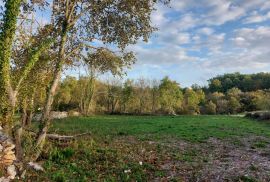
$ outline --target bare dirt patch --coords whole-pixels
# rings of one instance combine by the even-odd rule
[[[170,139],[167,143],[156,141],[141,141],[134,138],[120,138],[113,142],[114,147],[121,149],[128,160],[135,160],[155,166],[155,170],[162,172],[162,175],[150,174],[149,178],[154,181],[169,181],[173,180],[180,181],[250,181],[270,181],[270,154],[270,140],[267,138],[251,136],[247,138],[236,138],[233,140],[222,140],[214,138],[210,138],[206,142],[200,143],[191,143],[179,140]],[[154,173],[154,171],[149,171],[150,173]]]

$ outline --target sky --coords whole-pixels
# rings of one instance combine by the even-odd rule
[[[202,85],[206,85],[209,78],[222,74],[236,72],[245,73],[270,72],[270,0],[172,0],[170,6],[158,5],[156,10],[152,15],[152,24],[160,29],[153,34],[149,42],[139,42],[138,44],[130,46],[129,49],[135,51],[137,58],[137,62],[131,69],[127,71],[127,77],[136,79],[142,77],[150,79],[160,79],[165,76],[177,81],[183,86],[190,86],[195,83]]]
[[[166,6],[161,4],[157,5],[156,10],[151,16],[152,25],[159,29],[153,34],[147,43],[142,41],[135,45],[129,46],[128,49],[136,52],[137,62],[127,72],[125,79],[129,78],[134,79],[140,78],[153,79],[161,79],[167,76],[186,87],[190,86],[195,83],[204,86],[209,78],[226,73],[238,72],[245,73],[270,72],[270,0],[171,0],[170,5]],[[47,12],[38,15],[45,24],[49,16]],[[71,69],[65,74],[78,75],[79,70]],[[0,5],[4,3],[0,0]]]

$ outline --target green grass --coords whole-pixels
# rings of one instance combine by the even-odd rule
[[[261,123],[245,118],[225,116],[194,116],[160,117],[156,116],[152,117],[148,116],[94,116],[92,117],[69,118],[62,120],[58,120],[53,123],[53,127],[51,130],[59,133],[72,134],[86,132],[90,132],[94,135],[103,137],[124,136],[129,135],[137,137],[141,139],[161,139],[170,137],[182,139],[189,141],[202,141],[211,137],[220,139],[237,136],[257,135],[262,136],[270,137],[270,125]]]
[[[221,144],[233,149],[236,148],[240,151],[246,151],[246,147],[250,147],[255,151],[267,150],[270,138],[270,124],[263,123],[240,117],[220,116],[179,116],[175,117],[165,116],[93,116],[91,117],[85,117],[69,118],[61,120],[55,120],[52,124],[50,133],[57,133],[69,135],[90,132],[92,135],[82,137],[66,146],[63,146],[56,142],[47,144],[40,160],[43,161],[43,165],[45,169],[44,173],[32,171],[27,174],[26,181],[86,181],[154,181],[161,181],[169,176],[172,171],[177,171],[178,176],[170,177],[170,181],[193,181],[201,176],[200,171],[209,167],[209,163],[219,160],[223,162],[227,162],[229,157],[224,149],[217,144],[213,146],[207,139],[211,138],[220,139],[216,142],[225,141]],[[236,176],[229,176],[228,179],[236,179],[236,181],[254,181],[252,176],[248,177],[236,174]],[[253,166],[247,166],[246,169],[251,171],[257,171],[256,162]],[[255,138],[249,141],[248,137]],[[248,145],[245,139],[248,139]],[[217,149],[221,149],[219,153]]]

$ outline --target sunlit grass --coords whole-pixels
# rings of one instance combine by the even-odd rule
[[[173,117],[165,116],[161,117],[157,116],[94,116],[90,117],[69,118],[53,122],[52,131],[68,134],[72,134],[86,132],[90,132],[94,135],[101,136],[108,136],[129,135],[145,139],[150,138],[161,139],[165,137],[174,137],[190,141],[200,141],[210,138],[208,137],[223,138],[232,137],[236,136],[257,135],[267,136],[270,137],[270,126],[266,124],[257,122],[246,118],[225,116],[179,116]]]

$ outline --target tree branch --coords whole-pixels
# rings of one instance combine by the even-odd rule
[[[17,92],[19,89],[22,83],[28,75],[35,65],[39,59],[39,58],[43,51],[45,51],[54,41],[54,39],[47,39],[39,46],[38,47],[36,50],[32,51],[31,56],[29,60],[29,61],[25,67],[19,80],[16,86],[15,92]]]

